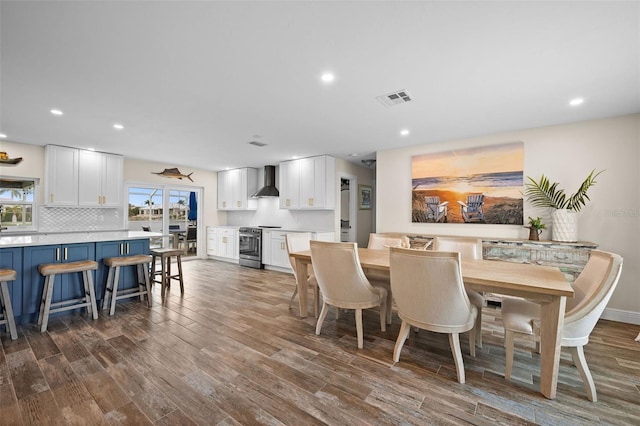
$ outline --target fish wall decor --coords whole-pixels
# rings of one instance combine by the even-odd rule
[[[161,172],[152,172],[150,173],[169,178],[174,178],[182,180],[184,178],[186,178],[193,182],[193,180],[190,176],[194,173],[193,172],[186,175],[181,173],[178,168],[167,168],[169,169],[165,169]]]

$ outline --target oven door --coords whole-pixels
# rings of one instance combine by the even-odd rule
[[[262,248],[261,238],[260,234],[252,233],[245,233],[239,232],[239,249],[240,265],[261,268],[262,264],[261,260]]]

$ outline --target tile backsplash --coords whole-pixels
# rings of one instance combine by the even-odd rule
[[[86,231],[101,231],[118,230],[123,229],[122,210],[117,208],[89,208],[67,207],[40,207],[39,224],[39,232],[63,232]]]

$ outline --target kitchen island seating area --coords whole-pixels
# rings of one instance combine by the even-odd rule
[[[116,301],[124,299],[139,296],[140,301],[144,301],[144,297],[146,294],[148,307],[151,308],[152,304],[150,280],[149,276],[151,272],[150,265],[153,258],[149,255],[135,255],[105,258],[102,263],[109,268],[105,289],[105,293],[102,302],[102,310],[109,310],[109,315],[115,315]],[[117,289],[121,278],[121,268],[128,266],[135,267],[137,275],[138,288],[124,289]]]
[[[17,275],[16,270],[6,269],[0,269],[0,325],[4,324],[12,340],[17,340],[17,330],[14,317],[12,305],[7,283],[16,279]]]

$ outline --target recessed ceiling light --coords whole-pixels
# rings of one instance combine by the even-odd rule
[[[292,156],[291,159],[295,160],[299,158],[298,156]]]
[[[115,123],[114,125],[113,123],[113,128],[119,130],[123,130],[124,128],[124,126],[123,125],[119,123]]]
[[[584,101],[584,99],[582,98],[576,98],[574,99],[573,99],[568,103],[572,106],[576,106],[581,105]]]
[[[400,135],[402,136],[406,136],[410,134],[410,131],[407,129],[403,129],[400,131]]]
[[[91,148],[86,148],[90,151],[95,151],[95,148],[89,147]]]
[[[331,73],[327,72],[327,73],[322,74],[321,78],[323,82],[328,83],[334,81],[335,77],[333,73]]]
[[[360,154],[356,153],[353,153],[349,155],[352,157],[356,157]]]
[[[59,116],[63,115],[63,112],[61,110],[57,109],[51,109],[50,112],[53,115]]]
[[[3,138],[7,138],[7,135],[3,133],[0,133],[0,138],[5,139]]]

